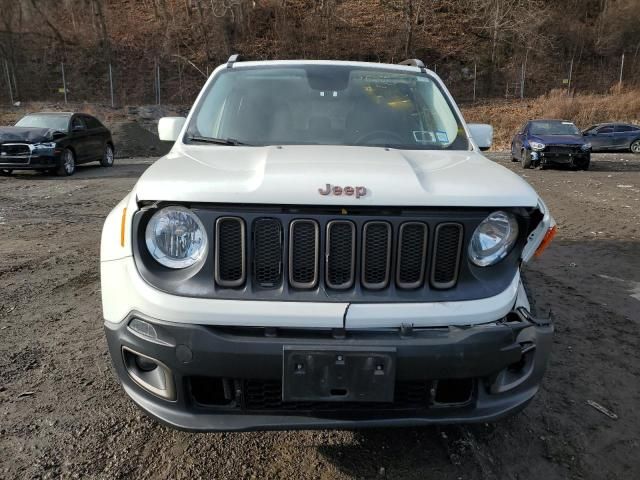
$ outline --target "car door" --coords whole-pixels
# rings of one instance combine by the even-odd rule
[[[525,137],[526,137],[529,124],[525,123],[520,129],[513,139],[512,144],[512,154],[514,158],[521,159],[521,152]]]
[[[591,143],[593,151],[608,150],[613,149],[614,139],[614,127],[611,125],[607,125],[601,127],[597,129],[593,135],[589,136],[589,142]]]
[[[614,129],[615,144],[615,148],[619,150],[624,150],[629,149],[632,139],[637,137],[639,132],[636,130],[634,133],[634,127],[627,125],[616,125]]]
[[[76,163],[82,163],[91,160],[91,148],[89,142],[90,142],[88,129],[86,123],[80,115],[75,115],[71,117],[69,130],[70,134],[70,144],[75,152]]]
[[[91,160],[98,160],[102,158],[104,147],[106,141],[104,132],[104,128],[98,120],[90,116],[86,115],[82,117],[88,129],[88,146],[90,153]]]

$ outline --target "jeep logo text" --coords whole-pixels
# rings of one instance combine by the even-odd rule
[[[326,184],[325,188],[319,188],[318,191],[321,195],[327,196],[332,194],[338,196],[346,195],[347,196],[355,196],[357,199],[366,195],[367,193],[367,188],[363,186],[345,186],[345,187],[334,185]]]

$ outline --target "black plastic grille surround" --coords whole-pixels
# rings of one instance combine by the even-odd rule
[[[188,205],[200,219],[209,236],[210,251],[196,265],[183,269],[169,269],[157,263],[149,253],[144,238],[146,225],[156,210],[165,204],[154,204],[135,213],[134,220],[134,260],[141,276],[151,285],[165,292],[180,296],[237,300],[249,300],[370,303],[399,302],[443,302],[479,299],[496,295],[509,286],[517,272],[520,253],[528,235],[530,211],[524,208],[502,209],[515,212],[520,225],[518,243],[505,259],[492,267],[477,267],[467,259],[466,248],[477,225],[496,208],[404,209],[363,208],[352,211],[336,208],[273,206]]]

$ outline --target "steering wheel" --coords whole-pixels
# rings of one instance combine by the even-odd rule
[[[406,143],[399,134],[391,131],[385,130],[376,130],[360,136],[354,143],[357,145],[364,145],[374,143],[378,144],[382,143],[397,144],[402,144]],[[376,139],[383,140],[379,142],[371,142],[371,140],[376,140]]]

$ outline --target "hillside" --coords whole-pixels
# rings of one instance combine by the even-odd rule
[[[473,100],[474,85],[477,99],[521,96],[534,98],[558,87],[581,92],[604,93],[619,82],[621,68],[623,85],[631,86],[640,84],[640,2],[634,0],[203,0],[0,0],[0,104],[19,101],[64,101],[63,72],[69,102],[111,103],[110,65],[115,105],[155,103],[187,104],[192,101],[207,74],[233,52],[257,59],[290,58],[322,58],[396,62],[408,57],[419,57],[442,76],[458,99]]]

